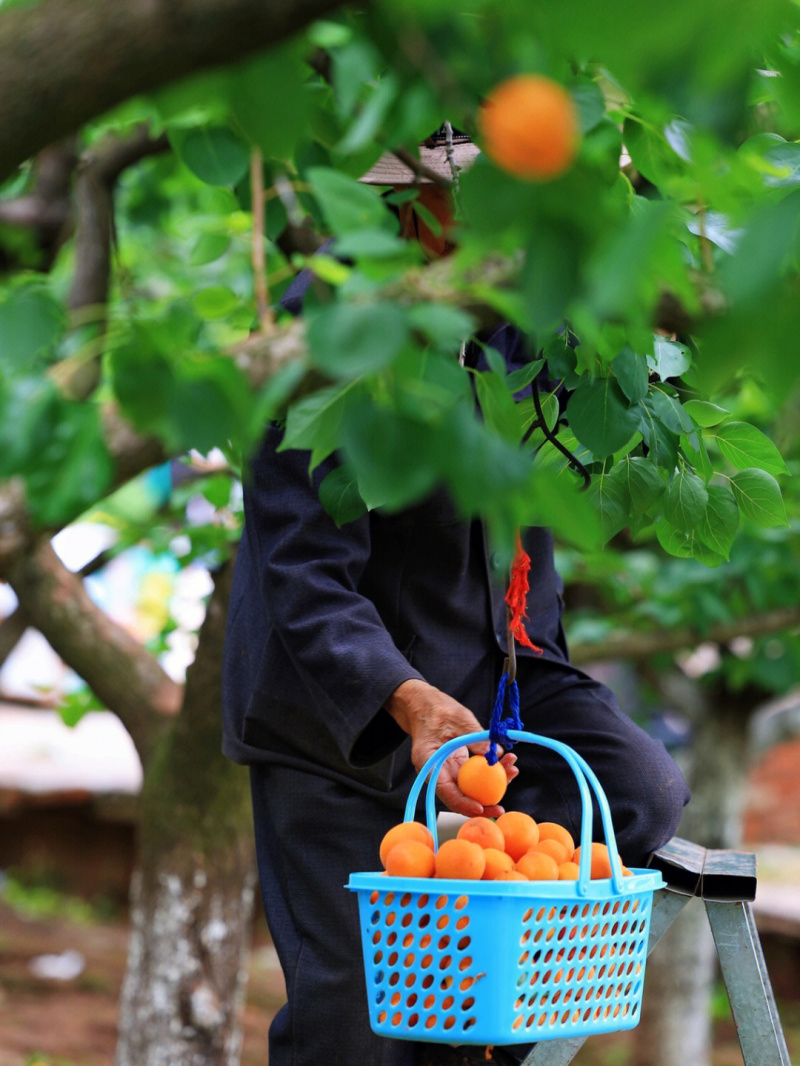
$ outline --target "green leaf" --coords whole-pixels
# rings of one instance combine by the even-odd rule
[[[259,147],[266,159],[285,159],[291,156],[308,118],[310,103],[304,40],[300,37],[286,44],[272,48],[231,68],[228,79],[228,97],[233,118],[249,141]]]
[[[53,435],[60,416],[61,398],[53,383],[44,377],[26,376],[13,378],[7,383],[0,381],[0,478],[6,478],[35,468],[39,455],[46,447]]]
[[[283,365],[279,371],[270,377],[256,397],[250,418],[251,436],[255,439],[261,435],[266,424],[277,417],[299,385],[307,370],[305,362],[298,360]]]
[[[627,525],[631,501],[627,482],[624,472],[616,466],[609,474],[602,474],[593,480],[589,489],[589,494],[593,499],[605,534],[609,539]]]
[[[658,541],[664,549],[669,554],[679,558],[695,558],[706,566],[713,567],[719,566],[725,561],[723,556],[716,553],[701,541],[694,531],[685,531],[677,529],[669,523],[665,518],[656,523],[655,530]]]
[[[354,405],[343,427],[342,438],[348,464],[357,475],[359,494],[370,509],[378,507],[393,511],[408,505],[421,498],[433,488],[438,478],[435,462],[435,446],[430,427],[398,412],[379,410],[371,402]]]
[[[193,448],[205,454],[216,446],[222,446],[230,439],[237,440],[246,429],[250,398],[249,389],[243,374],[230,359],[202,352],[185,353],[174,365],[172,386],[164,413],[164,435],[176,450],[184,451]]]
[[[780,487],[774,477],[762,469],[752,468],[737,473],[731,480],[731,485],[741,512],[756,525],[765,528],[788,524]]]
[[[667,486],[664,498],[664,512],[668,521],[678,529],[687,532],[691,531],[702,518],[708,503],[708,492],[705,482],[690,470],[680,469],[673,476]]]
[[[584,134],[595,127],[604,117],[606,106],[606,102],[602,91],[596,82],[587,78],[579,82],[570,88],[570,93],[578,111],[581,129]]]
[[[49,526],[61,525],[80,514],[104,495],[111,483],[113,464],[103,438],[98,410],[94,405],[81,403],[63,403],[59,413],[60,417],[44,449],[38,454],[36,464],[25,475],[28,505],[38,523]]]
[[[544,359],[537,359],[514,371],[507,375],[506,382],[509,391],[515,394],[522,391],[526,386],[530,384],[539,373],[544,365]]]
[[[739,510],[734,493],[725,485],[709,485],[708,490],[708,503],[705,513],[696,528],[697,535],[710,549],[727,560],[739,525]]]
[[[670,234],[674,205],[664,201],[648,201],[638,198],[634,201],[636,208],[624,222],[614,229],[608,228],[606,243],[596,254],[587,266],[588,279],[591,290],[591,303],[595,313],[600,318],[611,321],[630,316],[643,298],[652,299],[653,275],[657,273],[662,276],[672,250]]]
[[[457,308],[444,304],[424,303],[415,305],[409,310],[408,321],[411,329],[420,333],[436,348],[446,354],[452,354],[458,351],[460,344],[468,339],[473,334],[475,327],[475,321],[473,317]]]
[[[660,188],[668,188],[682,173],[684,169],[680,159],[661,132],[649,128],[639,121],[630,119],[625,122],[623,137],[626,148],[637,170],[654,185]]]
[[[684,409],[698,426],[706,428],[717,425],[728,417],[730,412],[716,404],[707,401],[697,400],[688,400],[683,404]]]
[[[671,472],[678,463],[678,450],[679,438],[663,424],[653,408],[651,397],[647,397],[639,406],[640,417],[639,428],[649,450],[649,457],[660,467]]]
[[[370,144],[381,129],[388,113],[397,97],[399,89],[399,81],[392,72],[383,76],[372,89],[349,129],[337,146],[337,151],[346,154],[356,152]]]
[[[708,454],[705,443],[701,435],[695,431],[680,437],[680,445],[685,457],[704,480],[708,483],[714,474],[714,469]]]
[[[650,408],[668,430],[679,436],[693,430],[694,424],[677,398],[664,390],[663,386],[658,388],[654,388],[650,394],[648,402]]]
[[[563,228],[543,224],[536,228],[535,236],[527,248],[522,280],[529,329],[538,333],[543,333],[558,327],[565,319],[570,301],[578,290],[579,280],[579,269],[578,256],[580,245],[576,235]]]
[[[332,82],[341,116],[348,116],[354,109],[366,86],[373,82],[382,66],[380,55],[370,41],[360,37],[347,42],[332,53]]]
[[[327,474],[320,484],[319,494],[323,507],[339,526],[355,520],[366,512],[366,506],[358,490],[357,477],[344,465],[339,465]]]
[[[4,376],[34,370],[50,356],[64,329],[64,314],[62,306],[42,284],[30,284],[13,289],[0,304],[0,369]]]
[[[224,318],[241,303],[240,297],[229,287],[222,285],[212,285],[200,289],[193,295],[192,302],[195,309],[200,316],[207,319],[219,319]]]
[[[226,234],[209,232],[201,234],[194,243],[190,252],[188,261],[190,266],[199,266],[206,265],[217,260],[226,253],[230,245],[230,237]]]
[[[634,456],[626,456],[613,470],[619,469],[626,483],[630,499],[630,506],[635,514],[645,514],[665,492],[666,486],[657,466],[648,457]]]
[[[109,359],[113,389],[125,413],[139,429],[156,434],[177,452],[195,448],[203,452],[223,445],[230,439],[238,440],[249,431],[250,390],[242,372],[229,358],[202,351],[177,349],[181,354],[169,358],[162,352],[173,350],[175,338],[190,327],[191,320],[175,315],[170,319],[132,324],[126,336],[111,350]]]
[[[110,352],[109,363],[113,390],[123,410],[137,428],[144,431],[153,432],[158,430],[161,414],[167,406],[173,383],[172,371],[168,361],[157,348],[150,332],[142,323],[134,322],[120,342],[113,346]],[[147,381],[147,390],[141,388],[142,381]]]
[[[626,347],[611,363],[611,369],[625,395],[632,405],[647,397],[648,392],[649,371],[646,357],[633,351],[630,347]]]
[[[676,529],[667,519],[660,519],[655,526],[655,530],[658,541],[667,553],[679,558],[692,558],[692,539],[691,535],[682,530]]]
[[[306,173],[327,225],[333,233],[338,235],[372,229],[383,229],[395,233],[399,230],[397,221],[390,213],[372,187],[361,185],[355,180],[336,170],[322,167],[311,167]]]
[[[751,467],[758,467],[774,475],[787,473],[788,469],[777,447],[766,435],[755,427],[745,422],[729,422],[720,427],[714,436],[722,454],[735,467],[741,470]]]
[[[648,364],[663,382],[669,378],[677,378],[686,373],[692,364],[691,356],[686,346],[667,339],[659,335],[654,335],[654,350],[653,355],[647,357]]]
[[[410,329],[405,310],[398,305],[385,301],[364,305],[336,302],[322,306],[309,314],[307,335],[311,361],[317,368],[334,377],[353,378],[378,371],[391,364],[410,339]]]
[[[250,150],[246,142],[226,126],[200,126],[187,130],[171,130],[170,137],[173,146],[184,164],[202,181],[212,185],[233,187],[243,178],[249,167]]]
[[[417,259],[413,245],[385,229],[367,229],[348,233],[336,240],[335,253],[344,259],[392,259],[409,261],[409,265]]]
[[[337,259],[322,253],[307,258],[304,263],[321,281],[335,287],[342,285],[350,278],[353,272],[351,268]]]
[[[491,427],[503,438],[513,441],[519,441],[522,434],[522,414],[506,384],[505,377],[493,371],[478,372],[474,375],[479,403],[487,425]]]
[[[548,430],[552,432],[557,424],[560,412],[560,405],[556,393],[550,393],[540,396],[540,405],[545,424]],[[533,422],[538,421],[538,416],[531,396],[527,396],[516,402],[521,414],[523,434],[527,431]],[[527,445],[532,451],[539,448],[547,438],[541,427],[537,427],[528,438]]]
[[[609,377],[580,384],[571,397],[567,408],[570,427],[578,440],[598,459],[602,459],[620,449],[637,430],[640,418],[639,407],[630,407],[615,380]]]
[[[775,170],[771,173],[765,174],[765,182],[768,186],[780,188],[800,185],[800,145],[795,142],[780,141],[774,144],[766,150],[763,157]]]
[[[345,413],[353,400],[354,382],[343,386],[332,386],[318,390],[293,404],[288,410],[284,435],[278,450],[293,448],[311,451],[311,470],[339,447]]]

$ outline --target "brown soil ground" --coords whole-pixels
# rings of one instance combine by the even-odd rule
[[[0,1066],[110,1066],[114,1059],[118,1004],[128,944],[128,927],[124,920],[87,924],[59,918],[25,919],[0,901]],[[243,1066],[265,1066],[267,1059],[267,1032],[273,1015],[285,1000],[283,981],[274,951],[266,938],[258,935],[251,959],[249,988],[244,1020]],[[82,973],[72,981],[45,980],[32,974],[30,960],[42,954],[57,954],[77,949],[87,961]]]

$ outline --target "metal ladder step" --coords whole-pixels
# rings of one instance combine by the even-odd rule
[[[652,865],[661,871],[668,887],[655,892],[648,945],[648,956],[692,897],[702,899],[713,937],[740,1044],[744,1066],[791,1066],[790,1060],[751,907],[756,891],[755,855],[743,852],[706,849],[676,837],[654,856]],[[533,1047],[521,1066],[569,1066],[587,1037],[543,1041]]]

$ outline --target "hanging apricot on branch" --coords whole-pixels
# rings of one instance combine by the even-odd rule
[[[570,93],[559,83],[541,75],[523,74],[509,78],[497,85],[487,96],[478,114],[478,124],[485,152],[499,167],[517,177],[534,181],[551,180],[566,172],[574,161],[580,142],[580,123],[576,106]]]

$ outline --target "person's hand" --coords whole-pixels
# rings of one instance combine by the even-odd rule
[[[386,703],[386,710],[412,739],[411,759],[418,773],[429,757],[447,741],[464,734],[481,731],[485,729],[470,710],[446,694],[421,680],[410,679],[399,686]],[[486,753],[490,743],[486,741],[456,749],[443,764],[437,780],[437,795],[450,810],[470,817],[477,816],[496,817],[504,812],[500,805],[485,806],[462,793],[457,784],[458,770],[471,753]],[[515,755],[509,753],[500,759],[510,782],[518,773]]]

